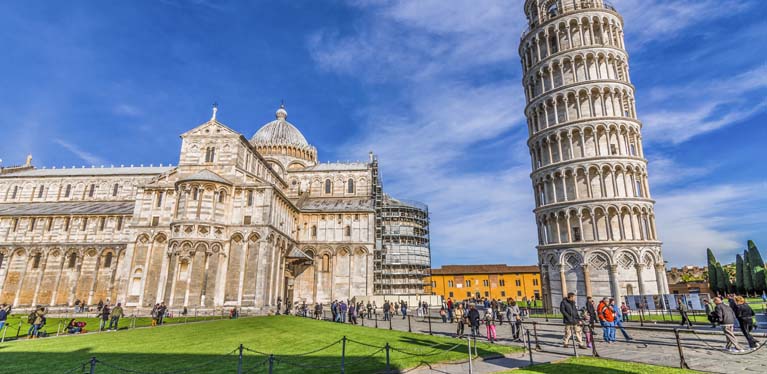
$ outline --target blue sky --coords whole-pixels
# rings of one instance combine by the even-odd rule
[[[385,2],[376,0],[255,2],[166,0],[160,1],[86,2],[5,1],[0,16],[5,31],[0,34],[0,156],[5,166],[20,163],[31,152],[36,166],[176,164],[181,133],[209,119],[211,102],[219,102],[219,120],[249,137],[270,119],[282,99],[286,100],[290,121],[297,125],[325,161],[363,160],[371,149],[380,156],[385,189],[396,196],[424,201],[432,208],[432,264],[469,263],[534,263],[536,259],[532,193],[517,45],[525,24],[520,0],[474,0]],[[705,263],[705,247],[711,247],[723,261],[743,249],[748,238],[767,248],[767,168],[764,163],[767,111],[767,28],[762,2],[738,0],[613,0],[624,17],[632,80],[637,88],[637,99],[657,216],[665,257],[673,265]]]

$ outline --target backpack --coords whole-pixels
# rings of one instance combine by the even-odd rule
[[[27,321],[29,325],[34,324],[36,317],[36,311],[32,311],[28,316],[28,317]]]

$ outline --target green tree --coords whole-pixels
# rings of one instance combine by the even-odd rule
[[[765,264],[757,247],[753,241],[749,239],[747,243],[749,255],[751,256],[752,264],[754,267],[759,266],[763,268],[765,267]]]
[[[716,267],[717,262],[715,257],[711,249],[707,248],[708,275],[709,287],[713,293],[718,293],[719,287],[718,289],[717,269],[717,265]]]
[[[744,268],[744,264],[742,256],[739,253],[736,257],[736,288],[738,293],[745,293],[744,282],[744,277],[743,272]]]
[[[753,241],[749,240],[747,243],[748,247],[749,258],[752,268],[752,280],[754,292],[761,293],[767,289],[767,279],[765,271],[765,264],[757,247]]]
[[[717,286],[716,290],[720,293],[727,293],[729,289],[729,278],[723,268],[721,264],[717,262],[715,265],[717,276],[716,275],[717,281]]]
[[[752,269],[751,264],[749,260],[748,251],[744,251],[743,255],[743,259],[744,265],[743,274],[744,288],[746,293],[750,293],[754,292],[752,276]]]

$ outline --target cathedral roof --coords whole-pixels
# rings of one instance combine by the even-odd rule
[[[209,181],[223,184],[232,185],[232,183],[224,178],[213,172],[204,168],[203,170],[189,176],[181,178],[178,182],[189,181]]]
[[[282,104],[276,112],[276,119],[268,123],[258,130],[253,136],[250,141],[253,145],[290,145],[300,147],[311,147],[300,131],[292,124],[286,120],[287,116],[287,112]]]
[[[102,167],[98,168],[94,167],[86,168],[51,168],[31,169],[0,175],[0,178],[23,177],[46,177],[69,176],[108,176],[131,175],[151,175],[165,173],[173,168],[170,166],[154,167],[156,166],[145,167]]]
[[[86,215],[99,214],[110,215],[114,214],[123,215],[129,215],[134,212],[135,201],[82,201],[78,202],[52,202],[0,204],[0,216],[22,216],[45,215]]]

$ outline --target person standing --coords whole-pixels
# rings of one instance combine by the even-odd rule
[[[401,301],[401,306],[402,318],[403,320],[407,318],[407,304],[405,301]]]
[[[630,309],[626,303],[622,301],[620,309],[621,307],[622,322],[627,322],[629,321],[629,317]]]
[[[479,312],[476,308],[476,304],[472,303],[471,302],[469,311],[467,313],[467,318],[470,325],[471,331],[473,336],[478,336],[479,334],[480,316]]]
[[[563,344],[564,348],[567,348],[571,339],[574,336],[578,343],[579,348],[586,348],[582,341],[581,334],[581,329],[579,325],[579,319],[577,309],[575,302],[575,293],[569,292],[566,298],[561,301],[560,306],[560,311],[563,317],[564,331]]]
[[[518,341],[520,340],[521,327],[522,323],[521,318],[521,311],[516,301],[512,300],[510,305],[507,309],[507,314],[509,318],[507,318],[512,329],[513,340]]]
[[[457,331],[456,333],[458,338],[462,338],[464,335],[464,311],[461,305],[462,304],[458,304],[454,315],[457,325]]]
[[[714,309],[714,307],[709,299],[705,299],[703,302],[705,308],[705,312],[707,317],[711,323],[711,328],[716,328],[716,323],[717,325],[716,319],[713,313]]]
[[[622,309],[617,306],[614,299],[610,299],[610,304],[614,311],[615,317],[615,325],[622,333],[626,341],[631,341],[632,339],[627,332],[623,326],[624,319],[623,318]],[[625,302],[623,305],[625,306]]]
[[[158,314],[159,310],[159,305],[157,302],[152,309],[150,313],[152,319],[151,324],[152,327],[156,327],[159,318]]]
[[[451,298],[448,298],[447,303],[447,312],[449,321],[452,323],[453,321],[454,315],[453,317],[454,311],[454,304]]]
[[[603,337],[606,343],[610,343],[615,342],[615,316],[614,311],[606,297],[600,303],[598,307],[598,316],[602,325],[603,329]]]
[[[124,315],[123,308],[121,307],[121,303],[118,303],[116,307],[112,309],[110,317],[109,330],[118,331],[119,319]]]
[[[163,324],[167,309],[167,307],[164,302],[163,300],[160,304],[158,312],[158,324],[161,325]]]
[[[33,339],[39,337],[40,331],[45,322],[45,316],[46,312],[44,307],[39,307],[33,313],[34,317],[29,319],[32,319],[31,328],[27,337]]]
[[[681,327],[687,324],[688,328],[692,328],[692,323],[689,318],[688,315],[688,308],[686,304],[682,298],[678,298],[677,301],[678,306],[677,309],[682,319],[681,323]]]
[[[736,314],[739,324],[741,331],[748,342],[750,348],[756,348],[759,342],[754,339],[751,333],[754,327],[753,322],[754,312],[752,308],[747,304],[744,298],[740,296],[736,296],[735,299],[738,309]]]
[[[10,308],[11,307],[6,304],[2,304],[1,306],[0,304],[0,333],[1,335],[2,331],[3,328],[6,323],[8,315],[10,315]]]
[[[587,347],[591,349],[591,344],[593,344],[595,323],[598,321],[596,310],[594,303],[595,303],[593,297],[587,295],[587,299],[585,308],[586,314],[585,318],[586,324],[591,341],[587,341]]]
[[[723,302],[720,297],[715,297],[714,300],[715,308],[714,313],[721,326],[726,338],[726,344],[724,349],[730,351],[740,351],[741,349],[733,332],[733,327],[736,317],[731,307]]]
[[[356,324],[356,306],[353,302],[349,304],[348,311],[349,323],[357,325]]]
[[[444,307],[441,307],[439,314],[441,318],[443,323],[447,323],[447,313]]]
[[[347,312],[348,308],[347,304],[342,300],[340,303],[339,307],[339,311],[340,323],[346,323]]]
[[[103,331],[104,329],[108,327],[108,323],[110,314],[110,309],[108,304],[104,304],[101,308],[100,315],[99,313],[100,318],[99,331]]]
[[[366,316],[368,319],[372,319],[374,318],[373,311],[373,307],[370,301],[369,300],[366,306],[367,313]]]
[[[390,304],[388,301],[385,301],[383,305],[383,307],[384,321],[388,321],[390,318],[391,305]]]
[[[490,343],[494,345],[496,338],[496,331],[495,320],[493,316],[493,310],[488,308],[485,312],[484,319],[486,326],[487,338]]]

